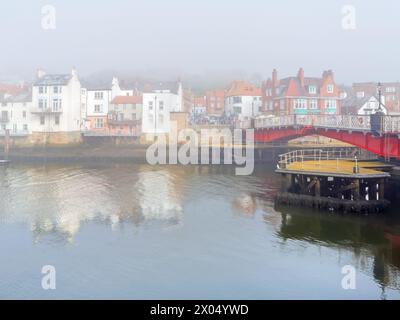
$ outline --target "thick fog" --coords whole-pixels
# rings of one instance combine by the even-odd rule
[[[349,83],[356,81],[395,81],[400,79],[400,46],[398,40],[400,28],[400,1],[388,0],[375,1],[369,0],[324,1],[318,0],[269,1],[263,0],[203,0],[199,1],[179,0],[148,0],[144,1],[114,0],[87,1],[77,0],[1,0],[0,7],[1,48],[0,53],[0,79],[25,78],[32,76],[39,66],[51,72],[69,72],[72,66],[76,67],[82,76],[91,77],[98,75],[118,73],[122,75],[186,77],[208,79],[223,77],[252,77],[256,79],[269,76],[272,68],[277,68],[281,76],[295,74],[301,65],[307,76],[319,76],[324,69],[333,69],[338,82]]]

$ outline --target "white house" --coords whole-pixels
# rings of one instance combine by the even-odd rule
[[[118,78],[114,77],[113,76],[111,87],[111,100],[118,96],[130,96],[134,95],[134,91],[133,89],[121,88]]]
[[[179,81],[175,83],[159,83],[143,93],[143,102],[142,125],[142,133],[170,133],[170,121],[172,112],[183,112],[183,94],[182,85]]]
[[[8,96],[8,98],[1,101],[0,112],[0,136],[4,136],[8,129],[11,136],[22,136],[27,135],[31,133],[31,115],[29,111],[32,106],[32,95],[31,91],[25,91],[27,92],[20,93],[14,96]]]
[[[343,100],[341,108],[342,114],[364,115],[368,115],[376,113],[379,109],[379,101],[377,97],[373,95],[369,95],[361,97],[354,95]],[[380,110],[381,111],[386,114],[388,113],[387,109],[384,105],[384,99],[382,99],[382,104]]]
[[[86,129],[91,130],[105,129],[107,118],[109,110],[109,106],[112,99],[112,90],[105,88],[88,88],[86,91],[86,114],[85,118],[86,122]]]
[[[32,89],[32,106],[30,110],[31,114],[32,132],[45,133],[57,133],[64,132],[68,133],[81,131],[81,127],[83,123],[81,118],[82,112],[82,98],[81,85],[76,71],[74,68],[70,74],[50,74],[48,75],[43,72],[38,72],[38,78],[34,83]]]
[[[228,89],[225,96],[225,111],[226,115],[238,117],[240,120],[244,120],[256,117],[260,112],[262,105],[262,96],[261,89],[256,87],[251,84],[244,81],[234,81]]]

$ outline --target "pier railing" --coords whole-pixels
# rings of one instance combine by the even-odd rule
[[[278,163],[279,169],[287,169],[290,164],[297,163],[296,167],[300,169],[311,166],[316,166],[320,169],[324,167],[331,170],[340,170],[344,164],[344,160],[352,161],[356,162],[361,160],[357,158],[357,150],[351,150],[347,149],[333,150],[311,149],[296,150],[280,155],[279,156],[279,161]],[[372,157],[367,159],[364,156],[362,160],[369,160],[376,159],[376,156],[372,156]]]

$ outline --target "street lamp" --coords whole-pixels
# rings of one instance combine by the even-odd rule
[[[157,124],[157,97],[155,94],[154,101],[154,118],[155,116],[154,123],[154,141],[156,141]]]

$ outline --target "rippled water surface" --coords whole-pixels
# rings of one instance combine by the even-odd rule
[[[169,299],[212,298],[229,299],[288,299],[292,298],[329,299],[361,299],[400,298],[400,223],[395,208],[385,216],[354,217],[294,208],[274,208],[273,198],[279,185],[279,178],[270,167],[259,166],[251,177],[235,176],[233,168],[224,166],[173,166],[155,167],[143,165],[71,166],[33,166],[14,165],[0,168],[0,298],[96,298]],[[41,287],[42,265],[53,265],[56,269],[56,290],[46,290]],[[356,267],[356,290],[344,290],[340,284],[344,275],[340,272],[345,264]]]

